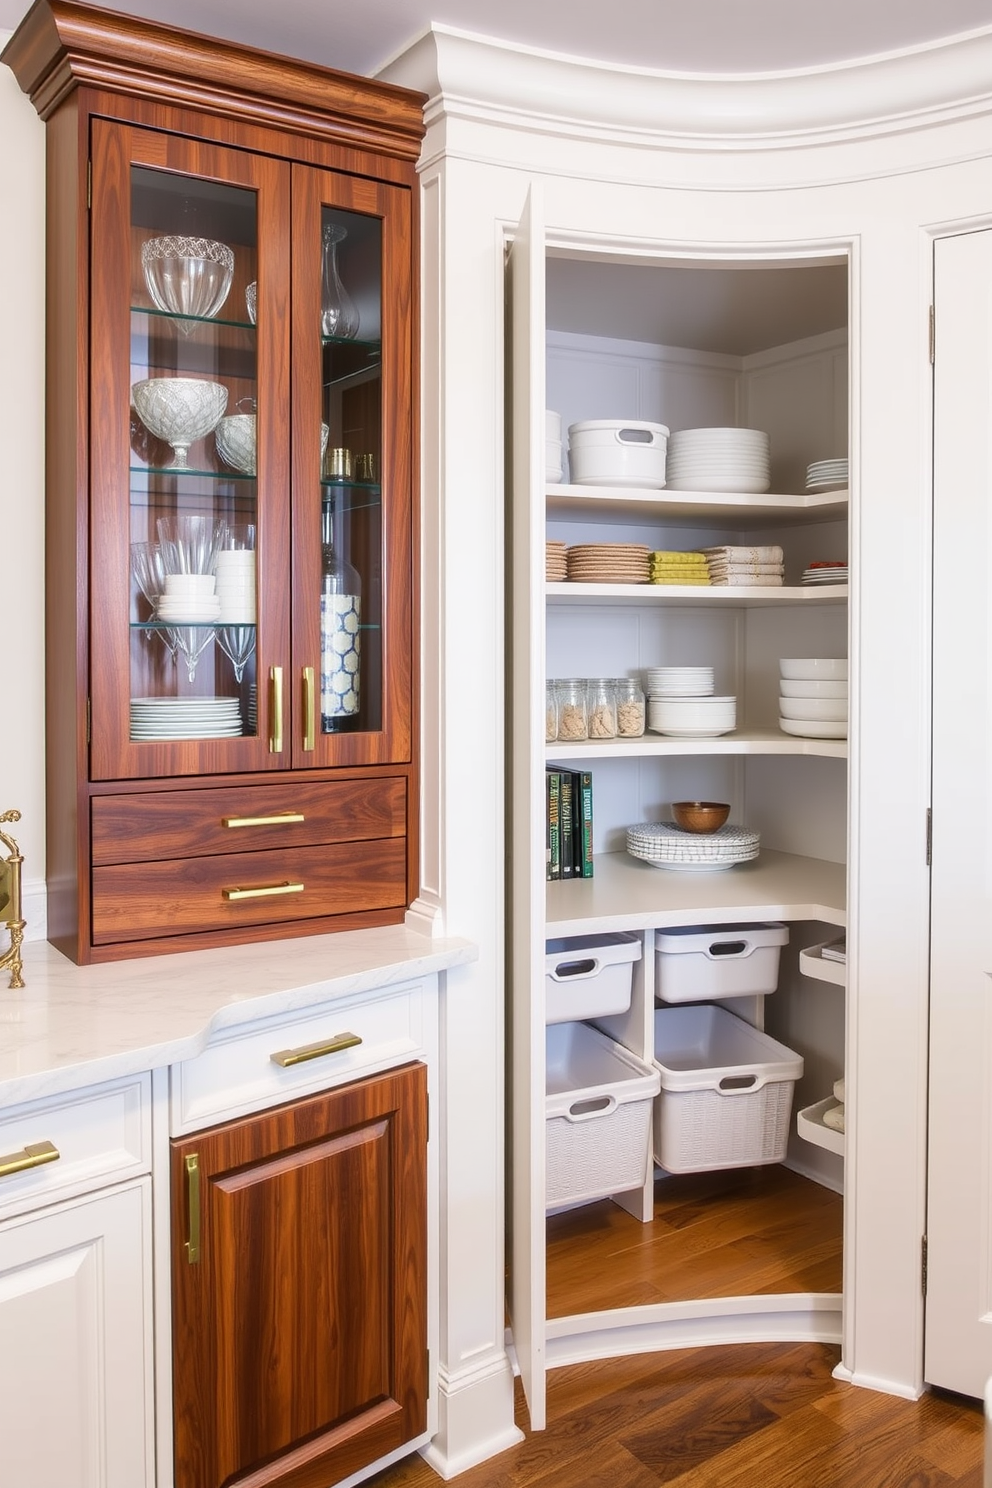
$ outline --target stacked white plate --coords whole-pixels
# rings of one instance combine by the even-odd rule
[[[159,620],[184,624],[209,623],[217,620],[220,614],[220,602],[216,595],[216,581],[213,574],[186,573],[167,573],[164,580],[164,591],[156,600],[156,615]]]
[[[847,584],[849,576],[849,570],[846,562],[821,561],[811,563],[804,571],[802,577],[802,584],[811,585]]]
[[[733,731],[736,726],[736,697],[692,696],[648,697],[648,725],[651,731],[674,737],[714,737]]]
[[[134,740],[170,740],[192,738],[220,738],[240,736],[242,732],[239,700],[235,698],[172,698],[146,697],[130,699],[130,737]]]
[[[761,493],[770,489],[769,435],[761,430],[716,427],[675,431],[670,436],[667,455],[666,478],[668,488],[718,493],[726,492]]]
[[[682,831],[672,821],[639,825],[627,829],[627,850],[629,854],[657,867],[680,871],[713,871],[756,859],[759,854],[760,833],[727,823],[712,833],[701,834]]]
[[[825,658],[781,658],[780,665],[779,719],[781,730],[794,736],[816,738],[846,738],[848,731],[848,664],[845,659]]]
[[[849,467],[847,457],[813,462],[807,467],[806,482],[806,490],[820,490],[846,486],[848,482]]]
[[[714,670],[712,666],[698,666],[676,667],[647,668],[646,678],[648,696],[655,698],[703,696],[712,695],[714,684]]]

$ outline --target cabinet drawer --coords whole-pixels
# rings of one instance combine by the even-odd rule
[[[151,1159],[150,1077],[145,1074],[0,1111],[0,1168],[31,1158],[28,1150],[47,1143],[56,1149],[59,1157],[0,1177],[0,1219],[149,1171]]]
[[[92,854],[94,866],[175,859],[188,857],[400,837],[406,833],[406,781],[402,776],[382,779],[332,782],[299,782],[100,796],[92,800]]]
[[[174,1136],[353,1080],[424,1055],[425,983],[414,982],[308,1009],[293,1017],[282,1014],[217,1038],[202,1054],[173,1067],[171,1074],[171,1129]],[[275,1056],[285,1059],[288,1053],[310,1055],[295,1063],[279,1063]],[[326,1052],[316,1051],[342,1042],[349,1036],[357,1041]]]
[[[93,940],[96,945],[168,935],[304,921],[308,919],[404,907],[407,903],[406,844],[404,837],[385,840],[284,850],[226,854],[161,862],[101,867],[93,872]]]

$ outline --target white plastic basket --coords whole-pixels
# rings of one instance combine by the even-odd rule
[[[595,1029],[581,1022],[558,1023],[546,1029],[547,1073],[546,1114],[546,1206],[586,1202],[641,1186],[649,1175],[651,1156],[651,1121],[653,1100],[659,1089],[659,1072]]]
[[[657,423],[635,420],[589,420],[570,425],[568,430],[571,479],[575,484],[602,484],[659,489],[665,486],[668,427]]]
[[[803,1073],[802,1057],[721,1007],[698,1005],[655,1010],[655,1065],[660,1077],[660,1093],[654,1109],[654,1158],[661,1168],[673,1173],[705,1171],[781,1162],[786,1155],[795,1082]]]
[[[789,931],[786,925],[774,922],[726,926],[710,925],[679,927],[657,932],[655,938],[656,995],[667,1003],[679,1003],[772,993],[777,987],[781,946],[788,943]]]
[[[546,944],[545,970],[546,1020],[548,1024],[609,1016],[626,1011],[631,1001],[633,965],[641,957],[641,940],[633,934],[617,933],[549,940]]]

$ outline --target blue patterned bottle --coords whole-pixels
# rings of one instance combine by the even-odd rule
[[[357,728],[359,722],[360,700],[360,651],[361,583],[357,569],[337,555],[333,539],[333,508],[326,502],[322,511],[321,647],[320,697],[321,731],[327,733]]]

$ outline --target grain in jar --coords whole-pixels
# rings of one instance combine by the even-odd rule
[[[615,691],[612,678],[589,679],[587,703],[588,711],[588,731],[590,739],[614,739],[617,735],[617,712]]]
[[[547,680],[546,687],[546,742],[555,742],[558,738],[558,705],[557,680]]]
[[[586,681],[582,678],[560,679],[558,686],[558,740],[571,742],[584,740],[589,737],[586,697]]]
[[[623,738],[641,737],[645,732],[646,710],[645,695],[637,678],[616,678],[614,682],[616,701],[617,725],[617,736]]]

